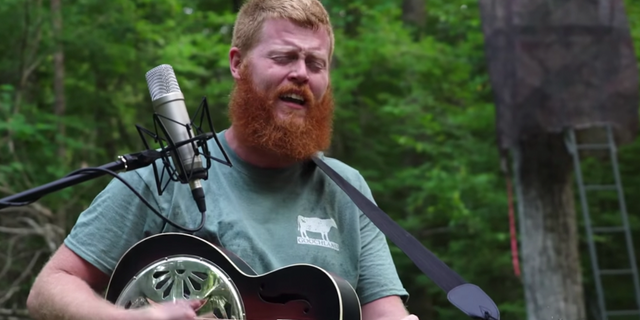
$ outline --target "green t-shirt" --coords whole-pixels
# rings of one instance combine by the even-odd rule
[[[276,170],[255,167],[241,160],[228,145],[223,132],[216,134],[233,166],[229,167],[213,161],[207,181],[203,181],[207,209],[205,226],[194,235],[221,245],[240,257],[258,273],[264,273],[290,264],[309,263],[341,276],[355,288],[363,305],[379,298],[396,294],[406,300],[409,296],[399,280],[384,234],[358,209],[344,192],[318,168],[309,163]],[[160,232],[179,231],[164,222],[146,207],[121,181],[114,179],[94,200],[89,208],[80,215],[77,222],[64,242],[70,249],[105,273],[110,274],[123,253],[141,239]],[[192,197],[189,186],[171,181],[162,196],[158,196],[152,166],[120,174],[161,213],[182,226],[194,229],[200,222],[200,214]],[[322,155],[324,161],[373,201],[370,190],[359,172],[339,161]],[[208,145],[212,156],[225,159],[212,138]]]

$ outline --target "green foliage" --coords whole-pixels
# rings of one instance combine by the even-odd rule
[[[367,179],[381,207],[468,281],[478,284],[498,303],[503,319],[525,319],[523,290],[519,279],[513,275],[510,253],[507,194],[495,137],[495,109],[484,56],[484,45],[477,1],[428,0],[425,26],[420,28],[403,23],[400,2],[385,0],[323,1],[332,15],[336,37],[335,62],[330,76],[337,104],[334,141],[330,154],[357,168]],[[60,39],[53,38],[49,6],[35,1],[0,1],[0,20],[13,27],[0,29],[0,159],[0,196],[45,184],[83,166],[92,166],[110,162],[118,155],[142,149],[134,124],[152,128],[145,72],[162,62],[173,65],[191,113],[206,95],[217,130],[228,125],[226,114],[227,97],[232,85],[227,55],[234,21],[232,1],[176,0],[78,0],[70,4],[63,2],[64,33]],[[410,309],[423,319],[466,319],[447,300],[445,294],[428,279],[393,245],[392,251],[403,280],[411,292]],[[76,218],[110,179],[103,177],[46,197],[39,202],[54,213],[38,219],[61,225],[67,233]],[[640,191],[637,176],[640,152],[638,143],[622,148],[620,159],[628,200]],[[54,54],[57,39],[64,49],[66,109],[62,118],[54,116]],[[640,44],[640,9],[625,1],[635,45]],[[0,282],[2,289],[22,273],[30,257],[21,257]],[[4,304],[23,306],[29,287],[25,285]],[[31,250],[47,246],[42,240],[18,242],[16,250]],[[584,165],[591,174],[605,173],[608,168],[593,160]],[[15,240],[0,237],[0,253]],[[638,202],[628,201],[629,213],[640,210]],[[10,224],[8,214],[0,214],[0,225]],[[613,221],[616,213],[611,209],[602,215]],[[639,221],[636,214],[631,220],[636,232]],[[587,250],[583,250],[584,265],[588,268]],[[592,287],[587,269],[585,282]],[[38,267],[47,260],[40,258]]]
[[[499,162],[494,135],[494,112],[485,69],[481,34],[476,7],[471,3],[455,12],[449,2],[430,2],[429,21],[435,21],[425,36],[415,40],[410,30],[402,24],[398,6],[377,6],[349,5],[358,8],[359,24],[355,32],[346,35],[342,29],[337,31],[336,66],[333,78],[338,103],[337,120],[338,136],[333,150],[336,155],[359,168],[371,185],[378,203],[404,227],[422,240],[424,244],[467,279],[482,286],[499,303],[505,317],[515,319],[523,316],[523,303],[519,281],[512,274],[509,246],[505,186],[499,170]],[[438,319],[453,319],[460,316],[458,309],[452,309],[443,293],[421,274],[401,251],[394,250],[394,256],[405,281],[415,295],[413,308],[424,313],[424,298],[438,306]],[[464,19],[463,28],[459,25],[455,19]]]

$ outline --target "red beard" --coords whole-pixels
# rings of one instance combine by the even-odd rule
[[[328,149],[331,143],[334,102],[330,85],[320,101],[316,101],[308,85],[290,85],[279,87],[273,92],[263,92],[256,89],[251,78],[251,72],[245,64],[240,71],[241,77],[236,83],[232,91],[229,106],[229,116],[238,140],[244,145],[270,152],[289,160],[297,161],[306,160],[316,153]],[[285,93],[296,93],[304,97],[306,103],[306,112],[301,118],[293,112],[285,117],[278,117],[276,110],[276,103],[281,101],[279,97]]]

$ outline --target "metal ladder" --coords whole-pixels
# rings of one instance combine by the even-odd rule
[[[568,136],[566,140],[567,147],[573,158],[575,173],[583,216],[597,295],[599,320],[609,320],[610,317],[619,316],[638,315],[640,319],[640,291],[639,278],[635,255],[620,175],[618,168],[617,148],[611,126],[606,126],[607,134],[607,143],[585,144],[577,144],[574,130],[568,130]],[[587,199],[587,191],[596,191],[598,190],[616,190],[618,199],[621,218],[621,225],[615,226],[593,226]],[[602,287],[602,276],[609,275],[631,275],[635,292],[635,301],[637,308],[630,310],[607,310],[605,302],[605,293]],[[606,185],[585,185],[581,165],[580,150],[608,150],[612,167],[613,167],[614,183]],[[624,233],[629,265],[614,269],[600,269],[594,238],[594,234],[601,234]]]

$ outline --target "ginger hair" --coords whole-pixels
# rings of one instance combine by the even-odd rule
[[[330,39],[329,61],[331,61],[334,49],[334,35],[329,16],[325,8],[319,0],[247,0],[239,10],[233,31],[232,46],[238,48],[242,54],[248,53],[260,39],[262,28],[265,21],[269,19],[285,19],[302,27],[318,30],[318,28],[325,28]]]

